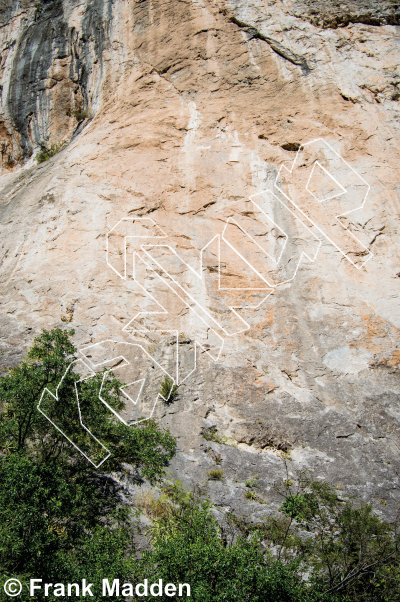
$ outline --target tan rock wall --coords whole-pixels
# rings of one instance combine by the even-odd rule
[[[11,108],[21,45],[32,27],[41,30],[29,6],[7,23],[2,44],[13,42],[3,63],[3,138],[11,144],[14,161],[24,163],[10,174],[5,163],[0,181],[2,198],[1,249],[3,365],[8,367],[40,328],[74,326],[77,346],[128,335],[122,329],[151,303],[139,285],[157,297],[169,313],[143,318],[141,324],[164,332],[144,339],[162,363],[167,347],[164,329],[178,330],[193,345],[200,340],[196,368],[181,386],[178,401],[167,409],[160,403],[159,416],[179,437],[181,451],[174,466],[185,482],[202,481],[212,462],[200,430],[214,425],[230,444],[210,443],[222,456],[226,484],[211,495],[236,511],[261,513],[255,502],[246,502],[240,485],[252,469],[260,474],[267,497],[273,480],[283,473],[282,451],[292,450],[291,468],[306,466],[316,474],[366,498],[383,499],[382,510],[392,511],[398,501],[399,398],[398,369],[399,332],[398,183],[399,164],[398,35],[395,26],[352,23],[338,29],[320,28],[299,16],[290,2],[117,1],[82,5],[63,1],[42,91],[29,84],[27,89],[39,99],[30,120],[21,112],[33,154],[40,143],[70,143],[51,160],[38,166],[21,142],[24,132]],[[108,231],[126,217],[152,220],[166,233],[167,244],[198,270],[201,250],[224,231],[228,218],[244,220],[277,259],[285,233],[289,241],[279,269],[257,249],[250,262],[266,268],[257,276],[233,250],[245,250],[245,239],[237,228],[228,247],[206,247],[201,278],[167,252],[152,256],[187,289],[171,288],[150,269],[137,270],[137,281],[121,279],[105,262]],[[342,221],[362,245],[346,258],[317,228],[330,229],[340,242],[348,235],[335,217],[333,200],[321,205],[289,205],[297,196],[301,172],[275,186],[280,164],[292,165],[300,145],[321,138],[329,145],[318,159],[340,179],[346,170],[338,155],[356,172],[351,196],[338,199],[340,212],[356,198],[363,198],[361,177],[370,187],[363,206]],[[309,246],[321,240],[314,262],[303,258],[297,271],[291,268],[306,236]],[[273,192],[278,200],[267,201],[269,222],[248,198],[264,191]],[[274,290],[258,308],[231,313],[236,303],[254,306],[273,284]],[[335,185],[320,171],[315,184],[333,194]],[[245,319],[250,327],[231,337],[225,332]],[[264,290],[247,294],[230,290],[244,283]],[[225,343],[217,363],[206,353],[216,349],[222,338]],[[72,113],[76,110],[89,112],[79,127]],[[148,259],[134,239],[127,249]],[[312,169],[314,158],[304,158],[304,169]],[[218,265],[221,270],[224,291],[218,290]],[[64,56],[54,41],[65,40]],[[306,220],[320,210],[314,225]]]

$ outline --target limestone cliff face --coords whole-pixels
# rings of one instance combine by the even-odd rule
[[[73,325],[78,348],[110,339],[140,343],[146,352],[147,403],[157,390],[160,374],[179,356],[180,395],[169,407],[159,402],[155,414],[179,437],[180,449],[173,468],[186,484],[206,481],[206,472],[219,461],[225,481],[208,484],[210,496],[221,506],[256,519],[266,513],[274,496],[271,483],[285,473],[284,459],[291,471],[303,466],[345,491],[382,502],[382,512],[393,513],[400,496],[398,486],[400,433],[399,370],[399,147],[399,5],[395,2],[302,0],[294,1],[112,0],[36,2],[3,0],[1,7],[1,94],[0,141],[2,153],[1,198],[1,330],[4,369],[16,363],[33,336],[43,328]],[[261,503],[245,499],[244,480],[258,473]],[[67,144],[49,162],[35,164],[40,145]],[[124,272],[125,241],[127,252],[127,278]],[[172,331],[181,333],[177,346]]]
[[[69,141],[77,126],[77,118],[91,112],[97,106],[103,71],[103,58],[111,9],[111,1],[107,6],[102,1],[86,6],[78,2],[64,3],[60,1],[35,2],[31,1],[17,2],[11,1],[2,3],[2,29],[1,33],[2,55],[1,66],[2,88],[2,102],[0,139],[3,169],[11,168],[30,157],[40,143],[53,143]]]

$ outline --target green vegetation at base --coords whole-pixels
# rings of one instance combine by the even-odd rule
[[[45,582],[76,582],[88,577],[99,587],[104,575],[114,575],[128,580],[133,568],[132,545],[129,535],[127,511],[119,507],[114,483],[105,477],[91,475],[68,476],[54,458],[46,463],[36,464],[19,451],[0,460],[0,578],[16,577],[24,584],[31,578],[41,578]],[[6,599],[0,589],[0,599]],[[36,601],[43,598],[39,595],[35,595]],[[29,599],[26,592],[23,599]]]
[[[168,510],[153,516],[153,526],[151,530],[153,549],[145,553],[143,574],[150,579],[190,583],[193,602],[226,602],[230,601],[275,602],[398,602],[400,598],[400,556],[397,524],[386,523],[373,514],[371,506],[364,504],[356,506],[349,501],[342,501],[335,490],[325,483],[315,482],[302,473],[293,485],[288,480],[276,487],[285,498],[279,511],[257,526],[252,526],[230,514],[229,526],[221,527],[214,517],[212,506],[198,496],[184,491],[179,483],[163,490],[170,500]]]
[[[225,514],[221,525],[216,519],[216,510],[205,498],[205,490],[185,491],[181,484],[162,481],[166,469],[176,450],[176,439],[151,420],[134,427],[123,426],[99,399],[100,386],[103,398],[115,412],[122,411],[121,384],[112,373],[104,372],[84,381],[68,367],[76,360],[76,351],[67,332],[56,329],[37,338],[23,363],[0,379],[0,602],[7,600],[1,585],[10,577],[19,578],[25,585],[30,578],[39,578],[46,582],[78,583],[84,578],[95,584],[93,602],[103,601],[101,583],[103,579],[137,583],[141,581],[190,584],[192,602],[400,602],[400,558],[398,524],[385,522],[373,512],[372,506],[339,497],[337,490],[302,473],[293,482],[288,478],[274,487],[282,497],[282,505],[256,526],[232,514]],[[113,455],[99,468],[94,468],[36,408],[45,387],[58,397],[46,396],[46,409],[57,424],[62,424],[70,439],[80,448],[94,454],[92,440],[81,426],[77,412],[76,395],[78,389],[81,410],[87,424]],[[117,477],[123,473],[130,464],[131,479],[139,485],[146,480],[161,487],[161,496],[146,494],[136,508],[124,501],[122,488]],[[152,546],[139,557],[132,542],[138,530],[137,516],[143,509],[152,523],[146,533]],[[247,498],[257,502],[260,486],[255,475],[245,481]],[[70,599],[66,596],[43,595],[38,591],[33,599],[40,602]],[[222,468],[208,471],[209,480],[223,480]],[[123,597],[115,595],[107,599],[123,601]],[[31,599],[24,589],[21,600]],[[156,599],[164,601],[171,599],[164,594]],[[211,430],[210,440],[215,440],[216,431]]]
[[[89,578],[96,584],[99,598],[90,598],[96,602],[101,599],[101,580],[107,577],[128,580],[134,571],[134,551],[132,547],[132,515],[121,502],[120,487],[115,479],[109,476],[111,471],[122,472],[127,461],[133,468],[133,477],[138,484],[147,479],[151,484],[159,481],[176,450],[176,442],[169,432],[158,428],[154,421],[148,421],[137,427],[128,427],[116,419],[98,397],[101,385],[103,399],[117,412],[123,408],[120,388],[122,384],[110,373],[102,373],[80,383],[80,376],[68,369],[76,359],[76,350],[70,339],[70,333],[58,329],[44,332],[36,339],[24,362],[0,380],[0,578],[16,577],[26,583],[29,578],[39,578],[52,583],[62,580],[67,583]],[[103,469],[95,469],[79,452],[36,408],[45,387],[58,396],[56,401],[49,395],[46,410],[57,425],[62,425],[70,438],[80,448],[90,452],[92,440],[81,426],[76,401],[76,388],[79,384],[80,412],[96,436],[113,453]],[[0,588],[0,600],[7,599]],[[40,593],[36,593],[35,600],[42,600]]]
[[[198,602],[248,601],[255,602],[294,602],[311,600],[294,566],[284,564],[263,553],[260,539],[256,535],[248,539],[241,537],[235,542],[227,543],[216,520],[212,517],[211,508],[205,503],[199,506],[186,507],[181,512],[172,529],[161,531],[154,539],[153,550],[144,554],[145,573],[150,580],[161,579],[174,582],[189,583],[191,587],[191,600]]]

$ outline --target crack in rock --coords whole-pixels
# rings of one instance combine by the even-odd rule
[[[250,25],[239,19],[230,12],[226,12],[230,21],[234,23],[239,27],[245,30],[250,37],[249,39],[259,39],[266,42],[274,52],[291,63],[297,66],[300,66],[304,75],[307,75],[312,71],[305,57],[298,55],[285,47],[278,41],[262,33],[252,25]]]

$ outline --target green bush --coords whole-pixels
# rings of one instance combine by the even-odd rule
[[[213,441],[217,443],[224,444],[226,441],[226,437],[220,436],[218,433],[217,427],[213,426],[208,428],[203,428],[201,433],[204,439],[208,441]]]
[[[178,393],[179,386],[175,384],[173,380],[167,376],[166,376],[160,384],[159,394],[163,397],[165,403],[168,405],[172,404],[177,397]]]
[[[246,479],[245,484],[246,487],[251,488],[258,488],[258,483],[256,479],[258,475],[256,475],[251,478],[253,479]]]
[[[0,578],[18,577],[24,584],[31,578],[41,578],[45,582],[72,582],[82,578],[87,578],[99,587],[103,575],[119,576],[123,579],[129,579],[133,569],[133,550],[127,522],[127,514],[120,509],[116,492],[112,493],[113,484],[109,481],[110,492],[106,496],[102,490],[107,484],[106,479],[67,476],[55,459],[37,465],[22,453],[14,453],[0,459]],[[96,549],[97,563],[101,562],[101,568],[90,562]],[[46,600],[38,591],[35,600]]]
[[[40,146],[40,151],[37,153],[36,158],[38,164],[42,163],[48,160],[56,154],[65,147],[66,143],[53,144],[49,147],[46,146],[44,142],[41,142],[39,146]]]
[[[227,540],[226,534],[212,516],[210,506],[205,503],[200,503],[193,498],[181,507],[178,521],[176,515],[172,518],[165,517],[159,521],[165,527],[158,530],[154,543],[154,549],[144,553],[142,572],[151,580],[162,579],[167,582],[189,583],[191,588],[191,601],[196,602],[232,602],[236,601],[267,602],[307,602],[313,599],[293,566],[285,566],[270,555],[263,553],[260,538],[256,535],[248,539],[241,537],[234,542]],[[166,523],[173,523],[174,528],[166,529]],[[166,596],[159,600],[168,600]]]
[[[77,121],[79,123],[85,120],[86,119],[93,117],[92,116],[91,112],[87,109],[82,109],[84,110],[77,110],[73,111],[73,115]]]
[[[224,471],[221,469],[212,469],[207,472],[208,479],[211,480],[218,481],[222,481],[223,479],[223,475]]]
[[[400,557],[398,527],[397,521],[390,523],[383,521],[373,512],[372,505],[341,499],[329,484],[312,480],[303,472],[295,483],[284,481],[278,489],[284,498],[281,508],[282,515],[273,517],[264,525],[265,532],[271,543],[280,547],[279,557],[299,560],[310,577],[310,583],[318,584],[318,588],[329,594],[341,596],[339,599],[357,601],[400,600]]]
[[[259,498],[255,491],[251,490],[249,490],[245,492],[245,497],[253,501],[259,501]]]

